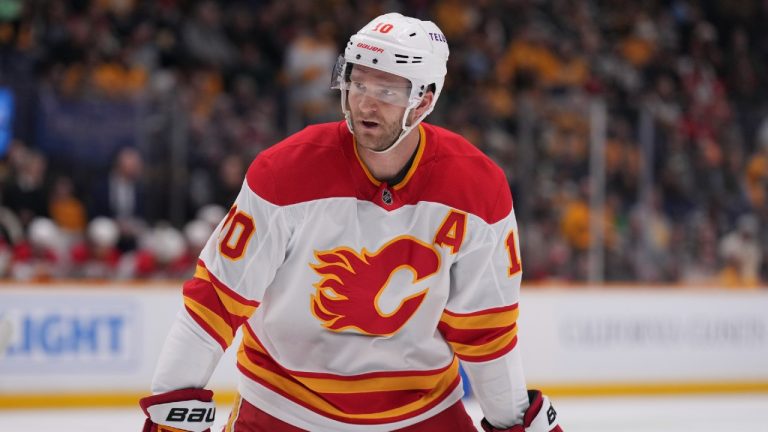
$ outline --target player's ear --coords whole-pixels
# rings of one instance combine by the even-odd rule
[[[434,93],[430,90],[424,96],[421,100],[419,104],[411,111],[410,120],[412,121],[420,117],[429,107],[432,103],[434,97]]]

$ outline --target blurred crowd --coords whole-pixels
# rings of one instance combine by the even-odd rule
[[[582,282],[588,279],[590,250],[604,249],[603,280],[610,282],[668,283],[746,287],[766,286],[768,278],[768,10],[766,0],[549,1],[545,0],[393,0],[377,2],[342,0],[155,0],[0,0],[0,92],[8,88],[14,98],[11,139],[0,153],[0,278],[39,280],[62,278],[177,278],[191,275],[199,249],[237,195],[248,163],[259,152],[307,124],[341,119],[338,95],[329,90],[330,71],[347,37],[375,16],[390,10],[435,21],[444,31],[451,48],[448,76],[440,102],[428,121],[461,133],[506,169],[515,201],[526,281]],[[596,219],[590,169],[595,158],[590,142],[604,136],[605,204]],[[599,219],[605,229],[598,244],[591,235],[590,221]],[[601,136],[594,131],[602,108],[607,114]]]

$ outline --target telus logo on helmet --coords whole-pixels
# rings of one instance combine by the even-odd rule
[[[382,48],[363,43],[359,43],[358,42],[357,47],[372,51],[374,52],[383,53],[384,51]]]
[[[431,33],[428,33],[431,39],[435,41],[438,41],[447,43],[447,39],[445,37],[442,33],[435,33],[429,32]]]

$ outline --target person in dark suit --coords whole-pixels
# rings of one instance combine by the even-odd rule
[[[137,237],[145,226],[146,209],[145,200],[145,187],[142,180],[143,162],[142,157],[138,150],[132,147],[124,147],[117,152],[108,176],[94,185],[91,197],[90,217],[105,216],[114,219],[118,224],[120,231],[119,249],[124,251],[134,249]]]

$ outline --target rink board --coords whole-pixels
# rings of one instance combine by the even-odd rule
[[[768,292],[701,289],[614,287],[607,289],[536,287],[522,290],[519,342],[529,385],[545,388],[549,393],[564,395],[642,394],[694,392],[753,391],[768,392],[768,296]],[[0,363],[0,408],[129,404],[148,391],[154,367],[168,329],[182,305],[178,284],[93,284],[65,283],[38,285],[3,283],[0,287],[0,318],[10,322],[13,332]],[[233,349],[229,349],[214,375],[210,386],[226,397],[231,397],[237,384]]]

